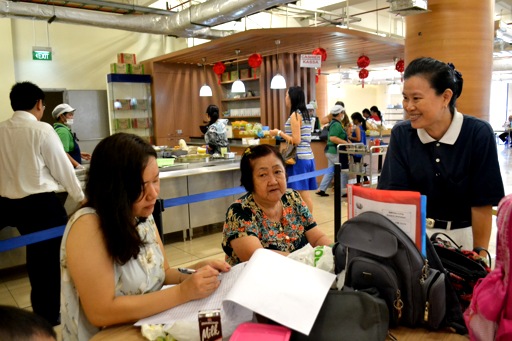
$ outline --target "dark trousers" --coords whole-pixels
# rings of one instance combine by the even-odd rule
[[[504,142],[506,142],[507,139],[509,135],[509,132],[505,132],[501,133],[498,137]]]
[[[59,237],[26,246],[26,265],[31,287],[31,301],[33,311],[47,320],[53,325],[59,324],[60,306],[60,249],[61,237]],[[10,199],[0,196],[0,228],[7,226],[17,227],[21,235],[27,234],[67,224],[67,215],[63,205],[54,192],[31,195],[21,199]]]

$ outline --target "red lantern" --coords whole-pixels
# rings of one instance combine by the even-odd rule
[[[359,77],[362,81],[362,88],[364,88],[364,79],[368,77],[369,73],[370,72],[366,69],[364,68],[359,71]]]
[[[255,80],[256,76],[256,71],[255,69],[259,67],[262,63],[262,58],[261,54],[255,53],[248,58],[248,62],[249,66],[253,69],[253,77]]]
[[[398,60],[395,67],[397,71],[401,73],[404,72],[405,66],[404,60],[403,59],[399,59],[401,60]]]
[[[403,59],[401,59],[397,61],[395,68],[397,71],[401,73],[401,80],[403,83],[403,74],[405,67],[405,63]]]
[[[312,54],[315,55],[319,55],[321,56],[321,60],[322,62],[326,61],[327,57],[327,53],[325,49],[321,48],[317,48],[313,50]],[[321,70],[322,69],[318,68],[317,73],[319,75],[321,74]]]
[[[365,56],[366,55],[362,55],[358,58],[357,63],[358,67],[363,69],[369,66],[370,62],[370,61],[369,57]]]
[[[218,84],[220,84],[221,80],[221,76],[224,72],[226,68],[223,62],[218,62],[214,64],[213,69],[214,73],[217,74],[218,78]]]
[[[327,53],[325,49],[321,48],[317,48],[313,50],[312,54],[315,55],[321,55],[321,60],[322,62],[326,61],[327,57]]]

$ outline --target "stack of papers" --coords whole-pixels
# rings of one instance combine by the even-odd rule
[[[221,322],[224,335],[229,335],[228,329],[232,332],[239,324],[252,320],[254,312],[294,330],[308,335],[311,330],[325,298],[335,278],[335,274],[309,266],[286,257],[269,250],[258,249],[248,262],[235,266],[227,273],[222,274],[221,285],[211,296],[200,300],[192,301],[139,321],[134,325],[139,326],[145,324],[164,324],[169,325],[181,320],[198,321],[198,311],[221,308]]]

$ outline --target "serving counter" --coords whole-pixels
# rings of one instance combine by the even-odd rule
[[[168,199],[236,187],[240,185],[240,172],[239,168],[240,158],[231,159],[217,159],[204,162],[197,162],[185,164],[179,164],[163,169],[160,173],[160,198]],[[188,232],[191,239],[193,235],[193,228],[225,221],[225,214],[230,204],[237,198],[233,194],[225,197],[167,208],[162,212],[163,234],[182,231],[185,240]]]

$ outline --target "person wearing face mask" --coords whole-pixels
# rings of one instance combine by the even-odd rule
[[[348,136],[342,124],[343,119],[346,114],[344,107],[338,104],[331,109],[330,116],[333,118],[329,124],[329,131],[325,151],[325,155],[328,161],[328,167],[333,167],[335,163],[341,163],[342,169],[348,169],[348,154],[339,154],[338,156],[337,146],[341,144],[349,144]],[[318,196],[330,196],[326,192],[334,177],[334,172],[332,172],[324,175],[324,176],[319,187],[319,191],[315,192]],[[341,185],[343,197],[346,197],[346,186],[348,182],[348,174],[342,171],[341,178]]]
[[[56,121],[53,126],[59,137],[63,145],[69,159],[75,169],[79,169],[83,168],[82,163],[82,159],[86,160],[90,160],[91,155],[88,153],[81,152],[78,144],[76,134],[71,131],[71,127],[73,124],[73,120],[75,109],[69,105],[64,103],[55,107],[52,113],[52,115]]]

